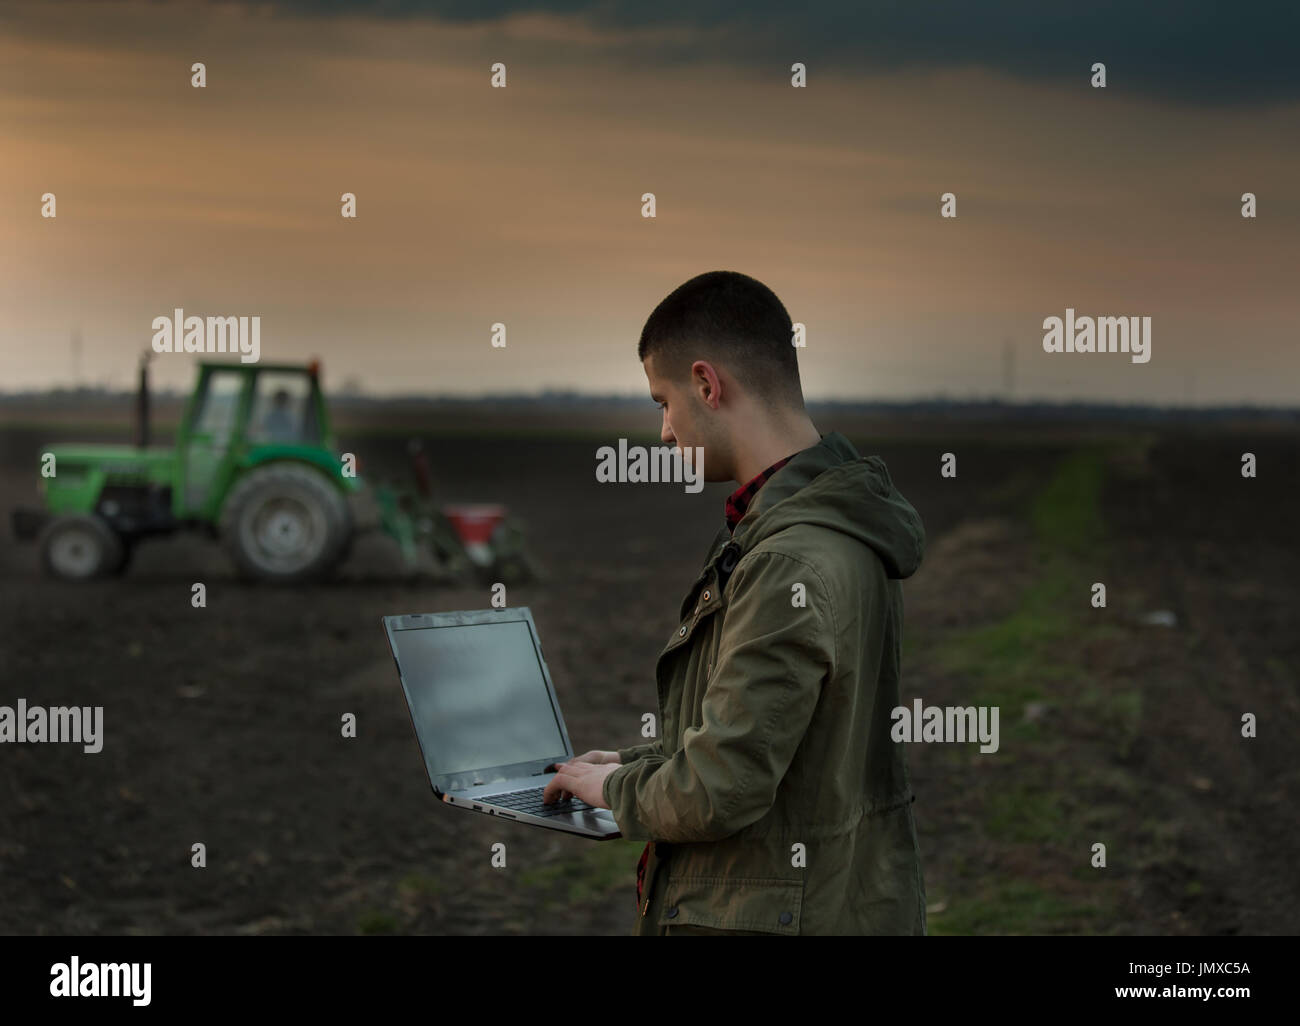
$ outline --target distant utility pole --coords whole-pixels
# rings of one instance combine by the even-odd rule
[[[73,329],[71,341],[72,363],[72,383],[74,388],[79,388],[81,384],[81,369],[82,335],[79,327]]]
[[[1013,344],[1009,338],[1004,338],[1002,350],[1003,390],[1006,401],[1011,402],[1014,394],[1014,374],[1015,352]]]

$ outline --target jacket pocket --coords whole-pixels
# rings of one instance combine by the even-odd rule
[[[664,899],[658,922],[660,926],[694,925],[719,929],[759,931],[776,935],[799,935],[804,886],[802,881],[776,878],[735,878],[712,876],[669,877],[666,882]]]

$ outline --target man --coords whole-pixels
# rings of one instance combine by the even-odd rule
[[[296,412],[293,408],[291,396],[286,389],[280,388],[273,394],[271,406],[263,417],[261,437],[273,443],[289,443],[298,440],[298,429]]]
[[[805,410],[788,312],[768,287],[738,272],[709,272],[684,283],[660,303],[645,324],[638,347],[653,399],[663,408],[662,442],[685,449],[702,445],[705,480],[741,482],[726,504],[726,520],[681,608],[681,616],[656,664],[661,739],[614,752],[592,751],[560,765],[544,796],[547,801],[569,794],[612,811],[625,838],[649,841],[639,871],[636,934],[925,934],[925,896],[904,746],[890,740],[891,710],[900,705],[901,583],[920,566],[925,534],[918,514],[894,487],[880,457],[863,458],[841,434],[820,435]]]

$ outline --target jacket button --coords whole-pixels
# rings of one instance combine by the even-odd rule
[[[780,924],[787,925],[792,921],[792,917],[791,913],[787,911],[782,913],[779,918]]]
[[[665,915],[669,918],[675,918],[678,913],[678,908],[675,906],[666,911]]]
[[[706,589],[703,593],[702,598],[705,603],[709,601],[711,597],[711,591]]]
[[[687,628],[684,624],[679,630],[679,637],[684,637],[687,631]]]

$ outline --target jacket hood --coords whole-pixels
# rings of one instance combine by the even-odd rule
[[[862,457],[844,436],[834,431],[822,437],[819,443],[796,454],[762,486],[731,537],[743,553],[773,534],[797,524],[810,524],[840,531],[871,547],[879,556],[890,578],[906,579],[916,572],[922,561],[925,543],[924,526],[918,513],[896,488],[880,456]]]

